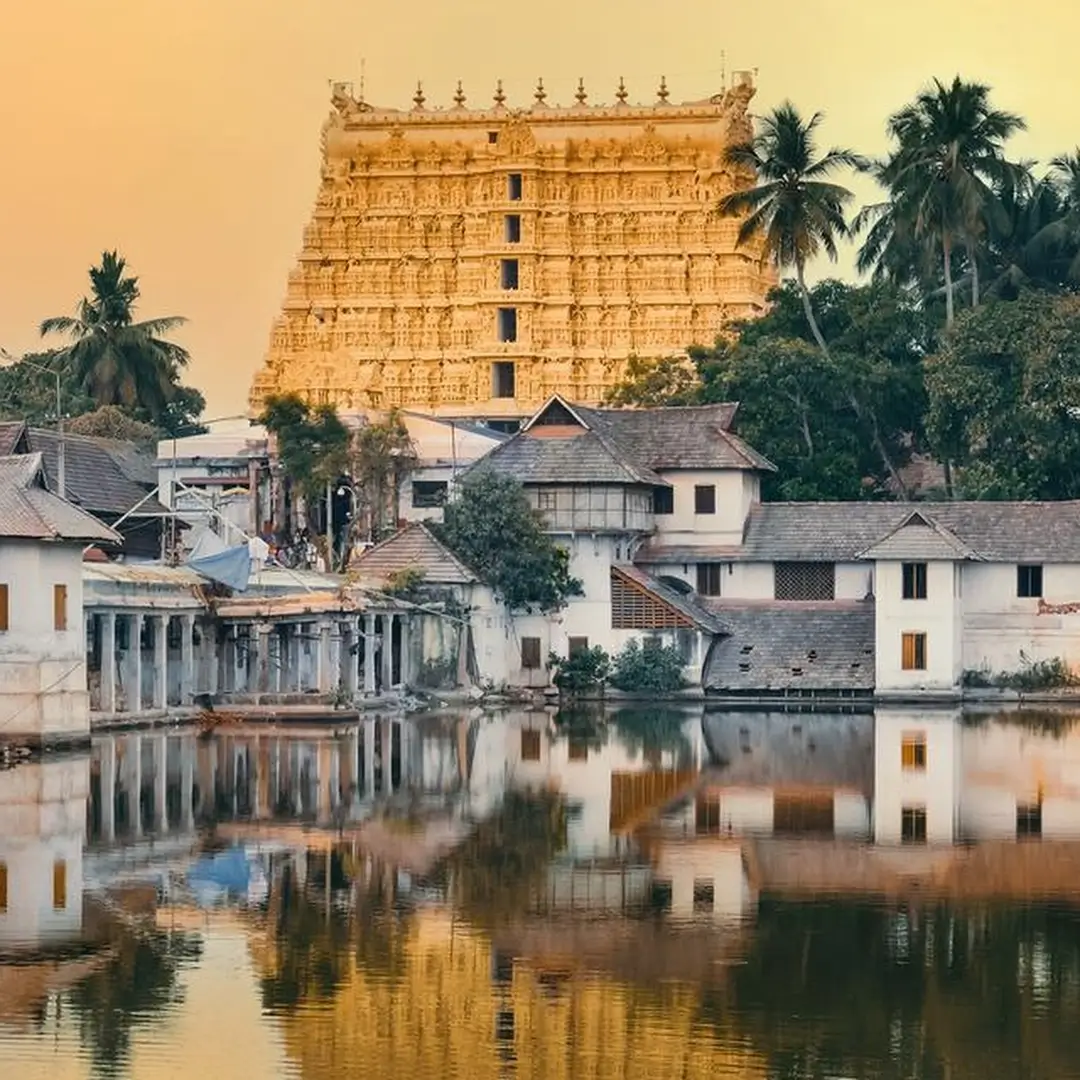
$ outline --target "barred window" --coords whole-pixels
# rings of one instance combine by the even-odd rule
[[[831,600],[835,599],[835,564],[823,562],[779,562],[774,565],[774,599],[785,601],[802,601]]]

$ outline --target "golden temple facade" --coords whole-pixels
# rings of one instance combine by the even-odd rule
[[[711,344],[733,321],[761,314],[776,275],[755,250],[735,246],[740,221],[714,212],[720,196],[752,180],[724,161],[724,148],[751,136],[748,106],[755,90],[749,73],[736,73],[731,88],[704,100],[675,104],[662,81],[655,104],[632,105],[621,82],[614,104],[591,105],[581,84],[572,107],[550,106],[541,82],[530,108],[510,109],[500,87],[490,108],[468,108],[460,86],[451,108],[430,107],[419,87],[412,110],[384,109],[356,99],[347,84],[334,85],[331,114],[323,127],[321,185],[265,362],[252,384],[251,407],[257,414],[269,396],[291,392],[346,413],[404,407],[450,416],[508,420],[532,413],[555,391],[582,403],[598,403],[620,377],[630,356],[657,358],[683,353],[691,344]]]

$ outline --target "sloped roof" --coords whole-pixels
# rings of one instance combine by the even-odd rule
[[[859,561],[863,554],[897,530],[912,515],[912,504],[847,502],[762,503],[750,510],[740,560],[745,561]],[[1080,501],[1048,502],[938,502],[918,504],[919,514],[954,537],[973,557],[989,561],[1020,563],[1080,562]]]
[[[693,594],[682,594],[635,566],[628,564],[613,564],[611,568],[612,574],[622,576],[689,620],[699,629],[711,634],[720,634],[726,632],[724,623],[714,612],[697,601]]]
[[[706,691],[825,691],[870,690],[874,687],[874,603],[867,601],[844,603],[780,603],[749,605],[718,604],[713,609],[728,629],[728,635],[715,643],[702,678]]]
[[[65,496],[90,512],[98,515],[117,516],[127,513],[149,493],[157,482],[153,457],[128,443],[64,433],[65,466]],[[50,487],[57,490],[59,434],[45,429],[29,428],[27,434],[28,450],[42,454]],[[155,497],[146,501],[132,517],[165,515],[169,512]]]
[[[860,558],[877,561],[884,560],[939,561],[976,560],[981,558],[950,531],[916,510],[874,545],[860,553]]]
[[[355,571],[362,581],[384,584],[395,574],[414,569],[422,572],[425,583],[444,585],[472,584],[479,580],[476,575],[436,538],[424,523],[411,523],[393,536],[366,551],[354,564]]]
[[[118,534],[87,513],[49,491],[46,486],[41,454],[24,454],[0,458],[0,537],[86,543],[119,543],[121,539]]]
[[[525,483],[632,483],[664,486],[660,472],[678,469],[751,469],[775,472],[774,465],[728,430],[738,407],[731,403],[703,406],[641,409],[597,409],[574,405],[555,395],[515,436],[481,460]],[[553,409],[568,422],[546,430],[539,421]]]
[[[21,421],[0,422],[0,456],[8,456],[16,452],[16,447],[25,429],[25,424]]]

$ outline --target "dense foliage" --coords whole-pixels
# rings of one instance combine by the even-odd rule
[[[683,675],[684,663],[678,648],[647,641],[642,645],[633,639],[615,656],[609,681],[616,689],[632,693],[659,694],[676,692],[686,686]]]
[[[569,697],[601,691],[606,684],[611,672],[611,658],[600,645],[589,648],[582,649],[566,657],[561,657],[553,653],[549,654],[548,666],[552,673],[552,681],[561,693]]]
[[[270,397],[259,420],[276,439],[278,456],[289,481],[298,492],[310,498],[322,494],[328,484],[336,483],[348,465],[350,437],[349,430],[331,406],[310,406],[296,394]]]
[[[441,538],[459,557],[479,575],[512,610],[554,612],[564,607],[569,597],[582,594],[582,583],[570,576],[568,554],[546,533],[542,517],[530,504],[521,485],[515,480],[488,469],[480,469],[465,477],[444,512],[444,522],[438,530]]]

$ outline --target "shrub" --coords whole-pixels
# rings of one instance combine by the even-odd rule
[[[549,654],[548,665],[553,673],[553,682],[560,692],[570,696],[603,687],[611,670],[610,656],[599,645],[577,652],[573,657],[562,658],[553,653]]]
[[[657,693],[670,693],[682,689],[685,685],[683,674],[684,663],[679,650],[673,646],[665,646],[648,640],[642,646],[634,639],[624,647],[614,660],[614,670],[610,681],[617,689],[628,692]]]

